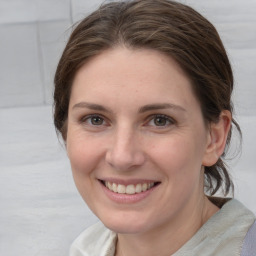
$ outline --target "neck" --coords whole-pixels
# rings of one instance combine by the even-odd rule
[[[162,227],[158,227],[157,229],[149,231],[145,233],[133,234],[118,234],[118,239],[116,252],[116,256],[132,256],[137,255],[146,256],[156,256],[154,255],[168,256],[173,254],[187,242],[213,214],[215,214],[219,209],[213,204],[204,196],[203,201],[199,200],[199,203],[193,207],[189,207],[180,214],[174,218],[167,224],[165,223]]]

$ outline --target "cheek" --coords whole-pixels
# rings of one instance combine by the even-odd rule
[[[101,153],[102,150],[99,150],[103,147],[92,138],[88,137],[87,138],[81,134],[68,134],[67,143],[67,151],[68,155],[71,165],[74,176],[81,176],[89,173],[96,167],[94,166],[98,163]]]
[[[176,139],[172,139],[168,141],[168,139],[161,141],[163,142],[158,142],[157,146],[153,147],[152,148],[151,152],[151,156],[154,156],[155,161],[159,164],[168,168],[169,167],[174,170],[182,170],[184,166],[188,165],[191,159],[192,161],[193,159],[194,149],[192,145],[188,142],[178,138]]]
[[[85,202],[89,205],[93,205],[92,198],[92,193],[90,193],[93,189],[95,181],[95,171],[99,168],[101,160],[101,155],[100,151],[101,147],[98,142],[89,137],[84,136],[84,134],[78,134],[72,133],[74,134],[68,134],[67,141],[67,151],[71,166],[74,181],[78,190]]]
[[[163,140],[161,143],[159,142],[156,147],[152,148],[151,155],[155,157],[153,157],[155,164],[163,171],[165,176],[168,183],[173,184],[170,186],[173,190],[174,186],[177,190],[177,187],[182,188],[189,186],[194,186],[191,184],[197,184],[200,179],[201,172],[202,158],[202,149],[198,146],[196,142],[190,139],[183,137],[176,137],[178,138],[173,138],[168,141],[167,139]]]

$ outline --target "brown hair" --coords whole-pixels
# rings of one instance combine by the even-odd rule
[[[135,0],[112,2],[104,5],[80,22],[72,33],[60,60],[55,74],[54,111],[54,123],[57,131],[61,133],[64,140],[66,140],[66,123],[72,82],[77,71],[86,61],[105,50],[121,44],[131,49],[145,48],[154,49],[174,58],[187,74],[191,80],[194,91],[201,105],[203,115],[206,123],[217,122],[222,110],[233,112],[231,98],[233,87],[233,73],[225,49],[217,32],[212,24],[192,8],[174,1],[162,0]],[[220,158],[215,165],[205,168],[205,186],[211,195],[215,194],[222,187],[225,195],[234,188],[223,159],[231,139],[232,127],[228,136],[224,154]],[[242,135],[240,128],[236,121],[232,119],[233,124]]]

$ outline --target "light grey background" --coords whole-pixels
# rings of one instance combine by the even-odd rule
[[[58,141],[54,130],[52,118],[52,99],[53,77],[57,63],[70,32],[69,26],[99,5],[101,1],[79,0],[0,0],[0,228],[0,255],[7,256],[23,255],[28,256],[59,256],[68,255],[68,248],[73,239],[86,227],[96,221],[78,194],[74,185],[68,161],[64,149]],[[239,159],[231,162],[233,179],[236,186],[235,196],[256,213],[256,173],[254,165],[254,160],[256,156],[256,99],[256,0],[183,0],[207,17],[217,28],[228,51],[235,75],[236,87],[233,98],[235,103],[237,118],[241,124],[244,134],[243,153]]]

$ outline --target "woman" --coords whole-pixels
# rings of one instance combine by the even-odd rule
[[[255,216],[239,202],[234,199],[211,197],[222,188],[225,196],[232,190],[232,184],[223,159],[231,139],[232,128],[241,129],[232,116],[231,94],[233,87],[232,71],[225,50],[215,29],[207,20],[190,7],[169,0],[140,0],[115,2],[104,5],[81,22],[74,30],[60,60],[55,77],[55,125],[65,142],[76,185],[82,197],[103,224],[96,224],[81,234],[71,247],[70,255],[110,256],[151,255],[165,256],[170,255],[240,255],[246,234],[255,221]]]

